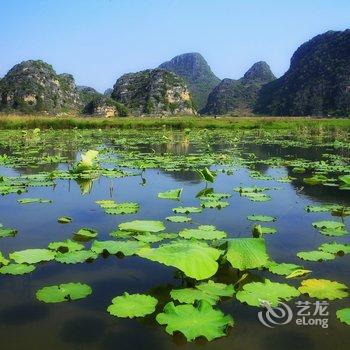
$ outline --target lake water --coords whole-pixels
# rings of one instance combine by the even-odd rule
[[[28,186],[26,194],[9,193],[0,198],[0,221],[4,226],[19,230],[15,237],[0,238],[0,250],[5,257],[11,252],[29,248],[46,248],[50,242],[68,239],[81,227],[88,227],[98,231],[98,240],[112,239],[109,235],[120,223],[137,219],[163,221],[167,232],[176,233],[186,227],[195,227],[199,224],[215,225],[217,229],[225,231],[229,237],[250,237],[254,223],[246,219],[249,214],[274,215],[278,220],[265,225],[277,228],[277,233],[264,235],[268,252],[272,260],[297,264],[313,271],[306,277],[290,279],[262,270],[250,270],[246,281],[261,281],[266,278],[298,287],[304,278],[322,278],[340,282],[350,286],[350,253],[330,261],[317,262],[303,261],[295,255],[300,251],[315,250],[324,242],[350,243],[349,236],[331,237],[319,233],[310,223],[321,220],[342,220],[350,231],[350,217],[333,217],[329,212],[309,213],[304,210],[305,205],[339,204],[350,207],[349,190],[340,190],[338,186],[306,185],[302,179],[315,172],[312,167],[302,174],[293,173],[288,161],[299,159],[314,166],[319,161],[349,169],[350,150],[347,136],[284,135],[259,132],[201,131],[172,132],[168,131],[85,131],[69,130],[32,132],[1,131],[0,136],[0,154],[8,154],[8,160],[0,167],[0,175],[8,177],[67,170],[87,149],[99,149],[102,167],[111,169],[121,164],[127,166],[120,168],[135,175],[118,178],[101,176],[92,181],[78,182],[73,179],[53,179],[55,186]],[[125,257],[111,255],[98,257],[94,262],[67,265],[52,261],[38,264],[33,272],[20,276],[0,275],[0,327],[1,349],[11,350],[78,349],[228,349],[233,350],[346,349],[350,347],[350,328],[335,317],[336,310],[350,306],[349,297],[329,302],[328,329],[317,326],[297,326],[294,321],[268,329],[258,321],[259,309],[239,302],[235,297],[222,300],[216,307],[235,318],[235,326],[229,329],[227,335],[210,342],[201,338],[189,343],[182,334],[169,335],[155,320],[155,316],[170,299],[169,291],[192,283],[181,278],[175,269],[137,256]],[[126,319],[110,316],[106,310],[112,298],[125,293],[145,293],[156,297],[159,301],[156,312],[144,318]],[[186,223],[172,223],[165,220],[176,206],[197,206],[201,203],[195,195],[207,185],[216,191],[233,195],[226,200],[230,205],[221,209],[205,209],[200,213],[189,214],[193,221]],[[67,282],[82,282],[91,286],[93,293],[86,298],[72,302],[45,304],[36,299],[35,292],[42,287]],[[94,201],[102,199],[112,199],[118,202],[137,202],[141,206],[137,214],[107,215]],[[265,191],[272,199],[265,202],[254,202],[234,191],[237,186],[255,186],[271,188]],[[225,264],[213,278],[216,282],[235,283],[242,274]],[[193,169],[206,167],[218,172],[215,183],[206,185]],[[157,199],[157,193],[177,188],[183,189],[180,201]],[[18,204],[17,199],[29,197],[51,199],[52,203]],[[295,301],[316,300],[302,295],[286,303],[296,312]],[[59,224],[56,219],[61,216],[69,216],[73,220],[68,224]],[[336,178],[339,174],[332,169],[326,176]],[[90,241],[84,243],[89,250]]]

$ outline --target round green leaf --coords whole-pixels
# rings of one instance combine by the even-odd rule
[[[177,300],[181,303],[192,304],[196,301],[201,300],[205,300],[212,305],[216,304],[219,299],[219,297],[215,295],[204,293],[206,292],[193,288],[184,288],[182,289],[177,289],[170,291],[170,295],[172,299]]]
[[[130,231],[143,232],[158,232],[162,231],[166,228],[165,227],[161,221],[143,220],[136,220],[132,221],[119,224],[119,226],[118,226],[120,230]]]
[[[119,317],[127,317],[131,318],[138,317],[142,317],[153,313],[158,302],[154,297],[148,295],[140,294],[132,294],[124,293],[124,295],[116,297],[112,300],[112,304],[106,309],[111,315]]]
[[[337,311],[336,314],[337,318],[342,322],[348,325],[350,325],[350,308],[345,308]]]
[[[302,281],[301,286],[298,288],[301,293],[307,294],[311,297],[319,299],[330,299],[328,300],[340,299],[348,296],[347,286],[339,282],[322,279],[309,279]]]
[[[223,231],[216,230],[215,226],[209,225],[200,225],[198,228],[194,229],[185,229],[179,232],[179,236],[188,239],[192,239],[190,238],[209,240],[220,239],[224,238],[228,235]]]
[[[38,263],[42,261],[49,261],[54,259],[55,257],[55,253],[50,250],[46,249],[25,249],[27,250],[17,251],[9,254],[10,259],[14,260],[17,264],[24,264],[22,263],[30,264],[34,264]]]
[[[278,283],[265,279],[265,282],[255,282],[249,283],[244,285],[242,290],[241,290],[236,293],[236,297],[240,302],[245,302],[249,305],[254,306],[262,306],[262,302],[267,302],[273,307],[277,306],[282,301],[287,301],[291,299],[300,295],[299,291],[294,287],[284,283]]]
[[[156,317],[157,322],[162,325],[166,325],[166,332],[171,335],[176,331],[183,333],[187,340],[191,341],[198,337],[204,336],[209,341],[220,337],[225,336],[225,332],[228,326],[233,326],[234,322],[230,315],[224,315],[222,311],[213,309],[213,308],[209,303],[204,300],[201,300],[198,307],[188,304],[175,306],[173,302],[168,303],[164,308],[163,313],[158,314]]]
[[[12,263],[1,267],[0,270],[0,274],[19,275],[21,275],[32,272],[35,268],[35,266],[34,265],[20,264],[16,264]]]
[[[49,286],[43,288],[37,291],[36,294],[37,299],[46,303],[54,303],[67,301],[80,299],[84,298],[92,293],[91,287],[86,284],[76,283],[67,283],[64,284]]]

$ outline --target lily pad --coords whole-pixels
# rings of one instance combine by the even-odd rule
[[[247,219],[251,221],[268,222],[272,222],[276,221],[276,218],[271,216],[263,215],[256,215],[255,214],[247,216]]]
[[[34,264],[38,263],[42,261],[49,261],[54,259],[55,257],[55,252],[52,251],[47,249],[25,249],[27,250],[17,251],[9,254],[9,258],[13,260],[18,264]]]
[[[70,264],[82,263],[89,260],[93,260],[97,258],[97,254],[91,251],[83,250],[79,250],[81,251],[73,251],[64,253],[58,252],[55,257],[56,261],[61,263]]]
[[[179,240],[159,246],[158,248],[142,248],[136,253],[141,257],[167,265],[175,267],[184,272],[186,276],[199,280],[206,279],[212,276],[217,272],[218,266],[217,260],[221,254],[220,250],[211,247],[203,242],[184,240]]]
[[[188,222],[191,221],[191,218],[186,216],[168,216],[170,217],[166,217],[166,221],[167,220],[171,222],[178,223]]]
[[[327,252],[317,250],[314,251],[309,251],[301,252],[297,253],[297,256],[302,259],[304,260],[311,261],[318,261],[331,260],[335,259],[335,255]]]
[[[163,313],[158,314],[156,317],[157,322],[161,325],[166,325],[166,332],[171,335],[178,331],[184,335],[188,341],[191,341],[198,337],[204,336],[209,341],[220,337],[225,336],[225,332],[228,326],[234,326],[234,321],[230,315],[225,315],[222,311],[213,309],[213,308],[207,301],[201,300],[197,308],[189,304],[175,306],[173,302],[169,302],[164,308]]]
[[[59,242],[51,242],[48,246],[49,249],[62,252],[74,251],[78,251],[84,249],[84,245],[81,244],[77,242],[67,239],[67,240]]]
[[[182,192],[182,188],[178,188],[180,189],[175,189],[164,192],[159,192],[158,194],[158,198],[165,199],[175,200],[179,200],[180,196]]]
[[[5,258],[1,252],[0,253],[0,266],[4,266],[9,264],[10,262],[9,260]]]
[[[215,295],[221,297],[230,297],[234,295],[235,291],[234,286],[231,284],[228,285],[223,283],[217,283],[211,280],[208,280],[210,281],[200,283],[200,284],[196,285],[196,288],[208,294]]]
[[[72,220],[73,219],[67,216],[61,216],[63,217],[59,217],[57,220],[59,223],[66,224],[71,222]]]
[[[185,288],[181,289],[176,289],[171,291],[170,294],[171,298],[180,302],[181,303],[192,304],[200,300],[205,300],[212,305],[216,304],[219,299],[219,297],[215,295],[211,294],[207,294],[207,293],[198,289],[192,288]]]
[[[13,237],[17,234],[17,230],[12,229],[8,228],[0,228],[0,238],[9,237]]]
[[[52,201],[47,199],[39,198],[22,198],[17,200],[17,202],[21,204],[25,204],[40,203],[52,203]]]
[[[196,170],[196,172],[201,178],[207,182],[209,182],[213,183],[217,175],[216,173],[211,171],[206,167],[204,169],[200,170]]]
[[[331,300],[344,298],[348,296],[347,286],[341,283],[324,279],[308,279],[301,282],[301,286],[298,288],[301,293],[306,294],[312,297],[323,300],[323,299],[327,299]]]
[[[198,228],[194,229],[185,229],[179,232],[179,236],[188,239],[193,239],[191,238],[199,239],[210,240],[226,238],[227,234],[223,231],[216,230],[215,226],[209,225],[200,225]]]
[[[300,266],[295,264],[287,263],[278,263],[274,262],[270,264],[267,267],[269,271],[276,274],[281,275],[288,276],[285,278],[299,277],[311,272],[312,271],[304,269]]]
[[[242,270],[251,269],[265,266],[269,264],[269,257],[266,250],[265,242],[263,238],[236,238],[228,240],[227,260],[231,263],[232,267]]]
[[[181,207],[183,206],[179,207],[173,208],[173,211],[178,214],[185,214],[194,213],[198,213],[202,212],[202,208],[200,207]]]
[[[345,308],[343,309],[337,310],[336,315],[339,320],[343,323],[350,325],[350,308]]]
[[[45,287],[37,291],[36,294],[37,299],[43,302],[48,303],[55,303],[81,299],[84,298],[92,293],[91,287],[86,284],[76,283],[67,283],[63,284],[50,286]]]
[[[141,232],[159,232],[165,230],[165,226],[164,225],[161,221],[143,220],[136,220],[132,221],[119,224],[119,226],[118,226],[120,230],[132,231]]]
[[[16,264],[12,263],[1,267],[0,270],[0,274],[17,275],[22,275],[28,273],[29,273],[35,270],[35,266],[34,265],[20,264]]]
[[[347,232],[345,226],[342,222],[327,220],[323,221],[314,222],[313,221],[312,226],[320,230],[320,233],[331,236],[342,236],[346,234],[347,234]]]
[[[134,254],[140,249],[148,246],[148,245],[142,242],[129,240],[127,241],[95,241],[92,243],[91,250],[92,251],[97,254],[100,254],[106,251],[110,254],[113,254],[122,253],[126,256],[130,256]]]
[[[287,301],[291,299],[300,295],[299,291],[294,287],[284,283],[278,283],[265,279],[265,282],[252,282],[244,285],[242,290],[238,291],[236,294],[236,298],[241,302],[245,302],[249,305],[254,306],[263,306],[263,302],[268,302],[270,306],[275,307],[282,301]]]
[[[112,299],[112,304],[106,309],[111,315],[119,317],[127,318],[142,317],[153,313],[158,302],[154,297],[148,295],[140,294],[132,294],[124,293],[124,296],[118,296]]]
[[[324,252],[330,253],[333,254],[337,254],[341,253],[346,254],[350,253],[350,245],[348,244],[341,244],[336,242],[332,242],[330,243],[325,243],[321,245],[318,249]]]
[[[80,228],[75,234],[75,235],[87,238],[94,238],[98,235],[97,231],[94,230],[89,228]]]

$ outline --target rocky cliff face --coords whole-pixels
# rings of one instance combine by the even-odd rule
[[[201,54],[197,53],[186,53],[175,57],[171,60],[160,65],[159,68],[161,68],[172,72],[184,79],[193,97],[194,104],[197,109],[200,110],[206,105],[207,99],[209,94],[212,90],[220,81],[211,70],[211,68]]]
[[[73,76],[69,74],[57,74],[54,70],[51,65],[39,60],[29,60],[16,65],[9,71],[1,81],[0,86],[0,109],[7,111],[15,110],[21,112],[35,112],[58,113],[66,111],[79,109],[80,105],[79,95],[75,85]]]
[[[132,115],[158,115],[181,114],[196,114],[193,107],[190,93],[183,80],[174,74],[162,69],[154,69],[152,70],[146,70],[136,73],[125,74],[115,83],[111,97],[118,102],[126,106]]]
[[[263,85],[275,79],[275,77],[271,71],[269,65],[265,62],[261,61],[256,63],[246,72],[240,80],[226,79],[222,80],[213,90],[209,95],[206,107],[202,110],[204,114],[225,114],[229,113],[246,114],[251,113],[255,106],[258,96],[258,94]]]
[[[264,114],[281,115],[317,115],[321,116],[332,115],[337,115],[350,116],[350,29],[343,31],[330,31],[317,36],[300,46],[291,58],[291,62],[289,70],[280,78],[264,87],[260,92],[256,111]]]

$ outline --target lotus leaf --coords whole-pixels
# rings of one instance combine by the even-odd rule
[[[57,220],[58,222],[63,224],[70,223],[72,220],[73,219],[67,216],[61,216],[63,217],[59,217]]]
[[[185,288],[181,289],[175,289],[170,292],[170,294],[171,298],[180,302],[180,303],[193,304],[197,301],[202,300],[206,300],[209,304],[213,305],[216,304],[219,299],[219,297],[215,295],[211,294],[207,294],[207,293],[198,289],[192,288]]]
[[[186,276],[199,280],[205,279],[211,277],[217,272],[218,266],[217,260],[221,254],[220,250],[213,248],[202,242],[185,240],[178,240],[162,245],[157,248],[142,248],[136,253],[141,257],[167,265],[175,267],[184,272]]]
[[[158,302],[154,297],[148,295],[140,294],[132,294],[124,293],[124,295],[115,297],[112,301],[112,304],[106,309],[110,314],[114,316],[126,318],[142,317],[151,314],[155,311],[156,306]]]
[[[209,240],[220,239],[224,238],[228,235],[223,231],[216,230],[215,226],[209,225],[200,225],[198,228],[194,229],[185,229],[179,232],[179,236],[188,239],[192,239],[190,238]]]
[[[141,232],[159,232],[164,230],[165,228],[162,222],[161,221],[143,220],[136,220],[132,221],[119,224],[119,226],[118,226],[120,230],[132,231]]]
[[[179,200],[182,190],[182,188],[178,188],[180,189],[175,189],[164,192],[159,192],[158,194],[158,198],[165,199],[175,200]]]
[[[348,296],[347,286],[341,283],[324,279],[308,279],[302,281],[299,290],[302,293],[318,299],[327,299],[331,300],[344,298]]]
[[[167,220],[171,222],[178,223],[188,222],[191,221],[191,218],[186,216],[168,216],[170,217],[166,217],[166,221]]]
[[[59,252],[56,254],[55,259],[58,262],[67,264],[71,264],[82,263],[89,260],[93,260],[97,258],[97,254],[91,251],[83,250],[79,250],[81,251],[75,251],[63,253]]]
[[[309,251],[301,252],[297,253],[297,256],[302,259],[304,260],[311,261],[316,261],[331,260],[335,259],[335,255],[327,252],[321,251],[317,250],[319,251]]]
[[[0,270],[0,274],[19,275],[21,275],[32,272],[35,268],[35,266],[34,265],[20,264],[16,264],[12,263],[1,267]]]
[[[228,246],[226,258],[231,264],[235,268],[242,270],[251,269],[265,266],[269,264],[269,257],[266,250],[265,241],[263,238],[235,238],[228,241]]]
[[[272,222],[278,220],[274,217],[265,215],[256,215],[255,214],[247,216],[247,219],[251,221],[268,222]]]
[[[16,235],[17,231],[13,229],[7,228],[0,228],[0,238],[8,237],[12,237]]]
[[[229,297],[233,296],[235,292],[234,287],[232,284],[226,285],[228,284],[221,283],[217,283],[211,280],[210,280],[206,282],[203,282],[197,285],[196,288],[208,294],[215,295],[221,297]]]
[[[27,250],[17,251],[9,254],[9,258],[13,260],[18,264],[34,264],[38,263],[42,261],[49,261],[54,259],[55,257],[55,252],[52,251],[47,249],[25,249]]]
[[[52,201],[50,200],[39,198],[23,198],[16,201],[19,203],[22,204],[41,203],[52,203]]]
[[[52,250],[64,252],[71,251],[78,251],[84,249],[84,245],[81,244],[71,240],[70,239],[60,242],[51,242],[48,246],[48,248]]]
[[[89,228],[80,228],[75,234],[75,235],[87,238],[95,238],[97,235],[98,234],[97,231],[94,230]]]
[[[346,234],[347,234],[347,232],[345,226],[342,222],[327,220],[329,221],[322,221],[314,222],[313,221],[312,226],[320,230],[320,233],[331,236],[342,236]]]
[[[158,314],[156,318],[157,322],[161,325],[166,325],[166,332],[171,335],[175,332],[179,331],[179,332],[183,333],[187,340],[191,341],[198,337],[204,336],[209,341],[220,337],[225,336],[225,332],[228,326],[234,326],[234,321],[230,315],[224,315],[222,311],[213,309],[213,308],[207,301],[201,300],[197,308],[188,304],[175,306],[173,302],[169,302],[164,308],[163,313]]]
[[[196,172],[201,178],[207,182],[209,182],[213,183],[217,175],[217,174],[211,171],[206,167],[202,170],[197,170]]]
[[[92,293],[91,287],[86,284],[76,283],[67,283],[63,284],[50,286],[45,287],[37,291],[36,294],[37,299],[43,302],[48,303],[55,303],[76,300],[84,298]]]
[[[202,208],[200,207],[176,207],[178,208],[173,208],[173,211],[178,214],[185,214],[194,213],[198,213],[202,212]]]
[[[346,308],[338,310],[337,309],[336,315],[339,320],[344,323],[348,325],[350,325],[350,308]]]
[[[269,271],[276,274],[281,275],[288,276],[285,278],[289,278],[301,276],[311,272],[310,270],[306,270],[304,269],[300,266],[295,264],[287,263],[278,263],[274,262],[270,264],[267,267]]]
[[[348,244],[342,244],[335,242],[331,242],[333,243],[325,243],[321,245],[318,249],[324,252],[335,254],[341,253],[346,254],[350,253],[350,245]]]
[[[130,256],[134,254],[140,249],[149,246],[143,242],[127,240],[129,241],[95,241],[93,242],[91,247],[91,251],[97,254],[100,254],[106,251],[110,254],[113,254],[122,253],[126,256]]]
[[[238,291],[236,294],[236,298],[241,302],[245,302],[249,305],[254,306],[263,306],[264,302],[268,302],[270,306],[275,307],[282,301],[287,301],[291,299],[300,295],[299,291],[294,287],[284,283],[278,283],[265,279],[265,282],[252,282],[244,285],[242,290]]]
[[[2,253],[0,251],[0,266],[8,265],[10,261],[4,257]]]

